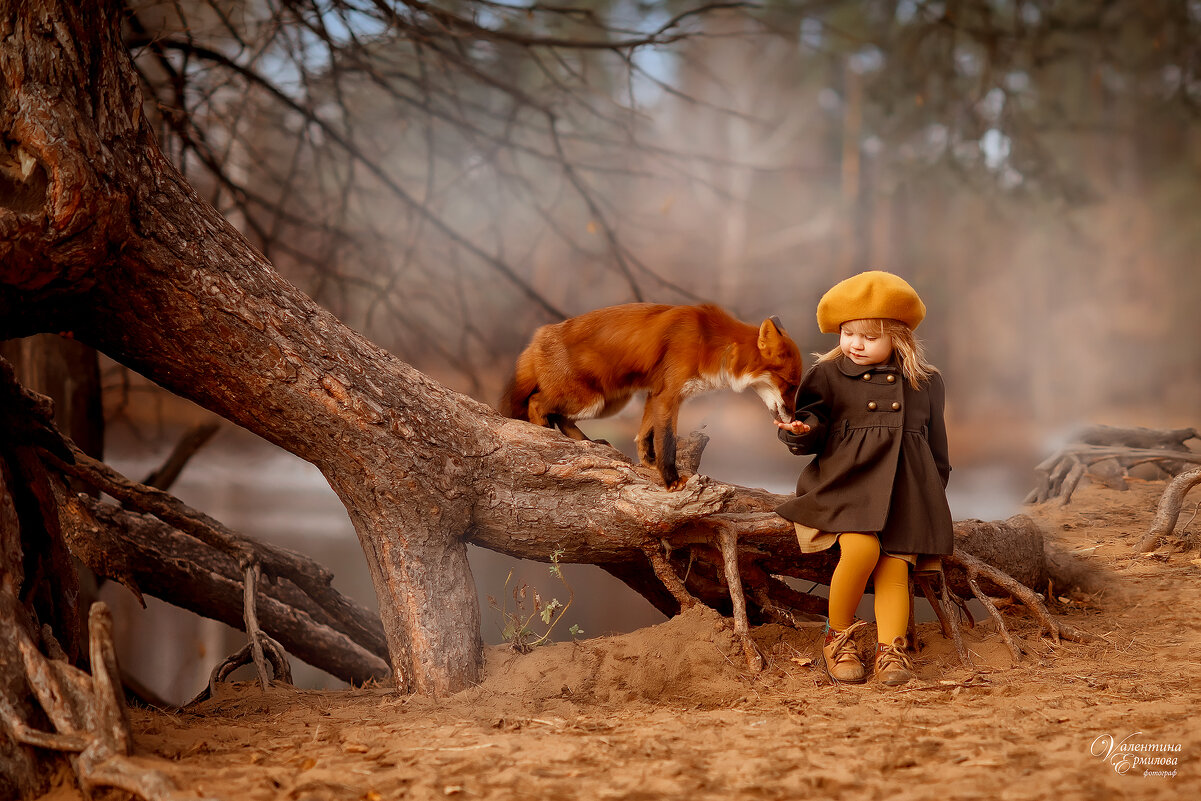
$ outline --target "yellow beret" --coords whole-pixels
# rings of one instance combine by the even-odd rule
[[[844,322],[860,319],[893,319],[901,321],[913,329],[924,319],[926,312],[925,306],[913,287],[899,276],[883,271],[867,271],[844,280],[832,287],[820,300],[817,309],[817,320],[821,333],[837,333]]]

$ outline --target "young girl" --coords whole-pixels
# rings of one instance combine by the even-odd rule
[[[873,580],[878,639],[874,669],[879,680],[890,687],[906,683],[912,676],[912,664],[905,651],[910,602],[909,569],[922,557],[952,553],[952,525],[945,490],[950,470],[944,418],[944,386],[938,370],[928,363],[913,331],[925,316],[925,306],[908,282],[888,272],[869,271],[840,282],[823,296],[816,311],[820,331],[839,334],[839,346],[819,357],[798,388],[794,421],[777,424],[780,437],[794,454],[816,454],[799,478],[796,498],[780,506],[776,512],[795,523],[802,552],[816,552],[838,544],[841,553],[830,583],[829,612],[823,651],[826,670],[834,681],[860,683],[867,677],[851,636],[867,623],[853,619],[869,578]]]

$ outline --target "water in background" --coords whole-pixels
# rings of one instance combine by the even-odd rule
[[[374,610],[374,592],[359,543],[343,506],[315,467],[240,429],[227,425],[189,464],[171,491],[187,503],[246,535],[304,553],[333,571],[335,589]],[[214,665],[246,642],[243,633],[148,597],[143,611],[126,589],[110,581],[100,595],[114,608],[119,658],[127,671],[162,698],[176,704],[190,700],[203,688]],[[681,419],[681,432],[702,429],[711,437],[702,462],[702,472],[719,480],[784,493],[791,492],[802,463],[778,442],[770,417],[754,397],[720,393],[686,403]],[[576,598],[555,633],[558,638],[568,637],[567,628],[574,624],[588,637],[630,631],[665,619],[647,601],[600,568],[590,565],[565,565],[562,570]],[[513,609],[512,588],[525,582],[545,599],[567,600],[568,590],[554,578],[546,564],[516,559],[471,546],[470,558],[480,600],[483,635],[487,643],[501,643],[502,615],[489,605],[489,597]],[[1017,512],[1030,481],[1023,471],[1001,465],[956,468],[948,491],[954,518],[1001,519]],[[144,444],[116,429],[109,436],[108,461],[125,475],[139,480],[162,462],[173,441],[170,437]],[[584,424],[590,436],[607,438],[632,456],[632,437],[641,409],[634,405],[615,419]],[[299,687],[338,687],[341,682],[295,659],[292,672]],[[871,619],[870,597],[859,614]],[[234,678],[250,678],[250,670],[244,667]]]

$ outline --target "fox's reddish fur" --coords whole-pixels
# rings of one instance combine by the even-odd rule
[[[646,391],[647,401],[637,439],[639,457],[645,465],[657,467],[667,487],[675,488],[681,484],[675,462],[675,435],[680,405],[686,397],[719,388],[755,388],[778,420],[790,420],[803,365],[799,350],[774,317],[756,327],[739,321],[715,305],[678,306],[637,303],[599,309],[565,321],[540,327],[518,359],[516,369],[499,407],[504,415],[550,427],[557,426],[571,438],[587,439],[574,421],[611,415],[623,408],[635,392]]]

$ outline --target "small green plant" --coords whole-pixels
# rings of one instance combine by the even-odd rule
[[[574,591],[563,575],[559,562],[563,552],[560,548],[551,555],[550,572],[562,582],[569,595],[565,605],[555,598],[544,604],[539,593],[524,582],[520,582],[510,590],[513,574],[511,570],[506,578],[504,600],[499,605],[494,597],[488,596],[489,607],[501,615],[502,638],[518,653],[528,653],[536,647],[549,641],[552,632],[562,619],[574,600]],[[584,633],[577,624],[573,624],[568,631],[574,637]],[[530,626],[539,618],[545,630],[540,634]],[[507,602],[511,594],[515,607],[510,611]]]

